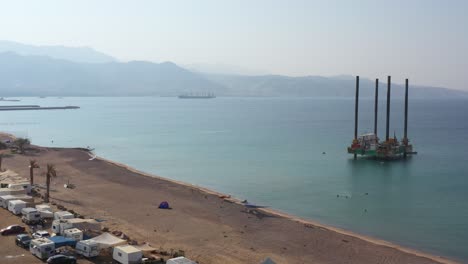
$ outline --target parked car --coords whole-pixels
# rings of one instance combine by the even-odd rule
[[[20,234],[16,236],[16,238],[15,242],[17,246],[20,246],[24,248],[29,248],[29,245],[32,239],[29,235],[25,234]]]
[[[17,234],[25,232],[25,227],[17,225],[11,225],[7,227],[0,230],[0,234],[2,235],[6,235]]]
[[[75,257],[71,256],[67,256],[62,254],[57,254],[59,255],[55,255],[48,258],[47,261],[48,264],[76,264],[77,261]]]
[[[50,235],[48,231],[43,230],[39,230],[32,234],[32,236],[34,239],[41,238],[46,238],[50,237]]]

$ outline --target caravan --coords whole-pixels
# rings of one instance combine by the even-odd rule
[[[118,246],[114,247],[113,254],[113,260],[114,260],[121,264],[138,264],[142,262],[142,259],[143,255],[142,251],[130,245],[125,245],[123,246]]]
[[[22,189],[10,188],[0,188],[0,196],[9,195],[26,195],[26,190]]]
[[[87,230],[100,231],[101,229],[101,224],[95,220],[93,219],[86,219],[75,218],[71,219],[59,220],[54,220],[52,223],[52,231],[57,234],[61,234],[66,230],[72,228],[77,228],[84,231]]]
[[[21,200],[10,200],[8,204],[8,210],[14,214],[15,215],[17,215],[21,214],[22,210],[22,209],[27,207],[27,203]]]
[[[30,252],[35,256],[42,260],[44,260],[55,254],[55,243],[49,239],[47,238],[37,238],[39,239],[35,239],[31,240],[30,245]]]
[[[27,202],[34,202],[34,198],[30,196],[26,195],[3,195],[5,196],[0,196],[0,205],[4,208],[8,208],[8,205],[9,201],[14,200],[21,200]]]
[[[22,214],[22,221],[26,224],[31,225],[42,224],[43,222],[40,212],[34,208],[23,208],[21,212]]]
[[[30,194],[32,189],[32,187],[30,183],[28,182],[20,182],[16,183],[12,183],[8,184],[7,188],[14,189],[25,190],[27,194]]]
[[[80,230],[76,228],[71,228],[63,231],[63,235],[64,237],[74,239],[75,241],[79,241],[83,239],[83,232]]]
[[[43,219],[52,219],[54,218],[54,214],[52,210],[50,205],[46,204],[42,204],[40,205],[36,205],[36,209],[40,212],[42,220]]]
[[[99,250],[99,246],[97,242],[91,239],[87,240],[82,240],[77,243],[75,249],[76,253],[84,256],[85,257],[90,258],[98,256],[100,251]]]
[[[54,213],[54,219],[57,220],[62,220],[75,218],[74,214],[71,213],[67,211],[59,211]]]

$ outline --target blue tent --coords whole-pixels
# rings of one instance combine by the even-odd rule
[[[162,201],[164,202],[161,202],[158,208],[163,209],[170,209],[169,203],[166,201]]]
[[[74,247],[75,246],[77,242],[73,239],[69,238],[66,238],[62,236],[54,236],[47,239],[50,239],[55,244],[55,248],[59,248],[65,246],[70,246]]]

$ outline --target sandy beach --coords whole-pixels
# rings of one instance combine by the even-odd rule
[[[155,248],[167,250],[184,250],[187,257],[205,264],[218,263],[259,263],[268,256],[278,263],[421,263],[456,263],[451,260],[405,248],[380,240],[357,235],[350,232],[303,220],[269,209],[263,209],[248,213],[238,200],[227,198],[213,191],[143,173],[129,167],[100,158],[90,160],[90,153],[82,149],[60,148],[50,148],[34,146],[24,154],[9,155],[3,159],[3,168],[12,170],[27,178],[29,177],[29,159],[36,159],[42,168],[36,170],[35,183],[45,184],[45,169],[47,163],[52,163],[57,167],[58,177],[52,180],[51,201],[73,210],[85,216],[104,220],[103,225],[111,230],[119,230],[141,243],[148,242]],[[173,210],[157,209],[161,201],[168,201]],[[73,189],[63,188],[65,183],[72,183],[77,187]]]

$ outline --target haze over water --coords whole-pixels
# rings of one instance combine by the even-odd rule
[[[428,252],[468,261],[468,203],[468,158],[466,150],[468,143],[468,102],[461,100],[410,100],[409,138],[419,154],[405,161],[381,162],[366,160],[354,160],[345,152],[353,137],[354,99],[280,98],[218,98],[210,100],[180,100],[176,98],[104,98],[22,98],[21,104],[60,105],[79,105],[82,109],[65,111],[20,111],[0,113],[0,130],[30,137],[33,143],[41,145],[67,147],[95,147],[97,155],[133,166],[140,170],[206,187],[295,215],[386,240]],[[360,106],[360,133],[373,131],[373,100],[362,99]],[[403,116],[403,101],[395,99],[392,105],[391,135],[402,136]],[[384,101],[380,104],[379,137],[384,138]]]

